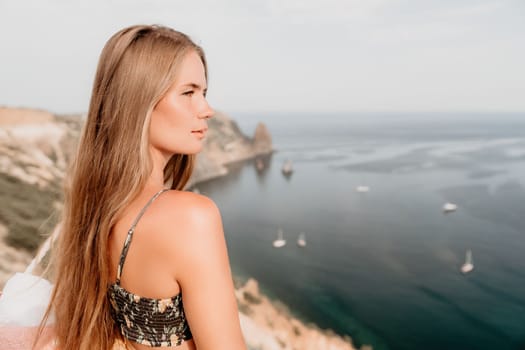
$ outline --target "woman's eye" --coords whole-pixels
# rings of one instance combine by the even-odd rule
[[[183,95],[190,96],[191,96],[195,93],[194,92],[193,90],[185,92],[184,91]]]

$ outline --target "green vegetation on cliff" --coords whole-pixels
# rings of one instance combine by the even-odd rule
[[[57,208],[52,203],[58,203],[62,201],[60,188],[56,184],[52,184],[44,188],[39,189],[35,186],[24,182],[17,178],[4,173],[0,173],[0,204],[0,222],[8,228],[8,233],[5,239],[6,243],[17,248],[22,248],[30,252],[35,252],[44,239],[52,230],[58,220]]]

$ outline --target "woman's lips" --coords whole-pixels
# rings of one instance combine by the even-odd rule
[[[203,129],[197,130],[192,131],[192,134],[194,134],[200,137],[201,138],[203,138],[205,136],[207,129],[207,128]]]

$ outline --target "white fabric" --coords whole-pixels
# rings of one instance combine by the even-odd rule
[[[11,326],[34,327],[39,325],[47,308],[50,299],[52,288],[52,284],[44,278],[35,276],[29,273],[17,273],[9,279],[5,285],[0,298],[0,325],[7,326]],[[52,316],[47,320],[47,325],[54,323]]]
[[[58,350],[55,343],[54,334],[52,328],[48,327],[44,328],[43,332],[40,336],[39,341],[33,349],[33,344],[38,331],[37,327],[0,326],[0,350]]]

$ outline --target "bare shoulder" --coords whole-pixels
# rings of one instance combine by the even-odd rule
[[[158,201],[157,208],[154,218],[156,230],[165,244],[165,249],[169,250],[170,255],[180,263],[183,257],[189,254],[204,253],[205,255],[207,251],[216,249],[216,244],[221,245],[224,237],[220,212],[214,201],[205,196],[191,192],[177,191],[167,191]]]
[[[185,191],[177,191],[173,190],[166,192],[159,204],[160,204],[160,209],[163,215],[160,219],[166,227],[173,225],[179,227],[182,225],[196,226],[201,226],[214,220],[220,220],[220,212],[213,200],[203,195]]]

